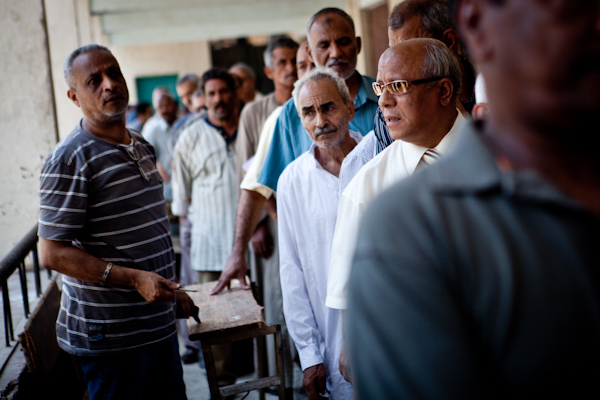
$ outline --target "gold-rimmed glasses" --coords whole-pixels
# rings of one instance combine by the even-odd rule
[[[444,77],[433,77],[424,79],[410,81],[404,80],[398,80],[386,83],[373,82],[372,85],[373,90],[377,96],[381,96],[384,89],[387,89],[390,94],[395,95],[400,95],[406,93],[409,89],[410,86],[433,82],[438,81]]]

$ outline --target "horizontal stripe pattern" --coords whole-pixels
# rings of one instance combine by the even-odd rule
[[[40,184],[39,236],[50,240],[71,241],[74,245],[103,260],[127,267],[155,272],[170,280],[175,279],[175,262],[163,193],[162,180],[156,169],[154,151],[138,132],[130,131],[140,158],[137,162],[131,159],[124,146],[111,144],[98,139],[78,127],[60,143],[47,158],[42,169]],[[61,306],[56,327],[60,346],[69,353],[81,355],[100,354],[134,348],[165,339],[175,332],[173,302],[148,304],[134,288],[102,286],[64,276]],[[147,172],[149,182],[141,175],[140,168]]]

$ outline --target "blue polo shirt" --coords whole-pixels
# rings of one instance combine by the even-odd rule
[[[290,99],[284,105],[276,124],[272,140],[259,177],[258,182],[276,191],[278,179],[287,165],[309,149],[312,143],[302,124],[292,99]],[[354,101],[355,111],[354,119],[350,123],[350,129],[359,133],[364,136],[373,129],[374,119],[378,105],[378,99],[372,89],[373,78],[366,76],[361,76],[361,86]]]

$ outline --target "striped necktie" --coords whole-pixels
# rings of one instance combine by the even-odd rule
[[[441,156],[439,152],[437,150],[433,149],[428,149],[423,155],[418,165],[419,168],[421,168],[429,165],[437,161]]]

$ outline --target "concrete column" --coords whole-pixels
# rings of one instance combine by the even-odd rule
[[[68,88],[63,76],[63,64],[68,55],[77,48],[91,42],[91,32],[89,20],[89,7],[86,7],[87,1],[75,0],[44,0],[45,4],[52,76],[54,87],[59,136],[62,139],[71,131],[81,118],[81,112],[67,97]]]
[[[361,15],[360,0],[346,0],[345,10],[352,18],[354,22],[355,27],[356,35],[361,37],[364,43],[366,33],[368,34],[366,29],[364,29],[363,24],[363,19]],[[362,49],[358,56],[357,65],[357,69],[361,74],[365,75],[369,75],[368,70],[370,69],[368,66],[369,52],[369,48],[365,49],[365,46],[363,42]]]
[[[383,50],[387,47],[387,15],[382,15],[381,8],[384,7],[391,10],[395,4],[402,0],[397,1],[387,0],[346,0],[346,10],[354,21],[357,34],[362,40],[362,50],[358,58],[357,68],[360,73],[374,77],[376,76],[378,59]]]
[[[37,223],[38,207],[39,171],[46,156],[57,142],[57,125],[55,113],[43,0],[21,0],[17,1],[1,0],[0,5],[0,24],[2,31],[0,38],[0,70],[2,74],[0,81],[0,185],[0,256],[2,257]]]

